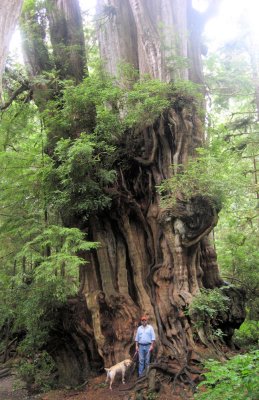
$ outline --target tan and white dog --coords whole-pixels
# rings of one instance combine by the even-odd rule
[[[121,373],[122,377],[122,383],[125,384],[125,374],[127,367],[128,367],[132,364],[132,360],[128,359],[125,360],[120,362],[116,364],[110,368],[105,368],[105,369],[107,373],[106,381],[107,383],[110,378],[110,388],[112,391],[112,385],[114,380],[117,373]]]

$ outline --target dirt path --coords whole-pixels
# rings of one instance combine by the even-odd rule
[[[28,399],[27,395],[27,391],[24,389],[19,389],[15,390],[15,381],[14,377],[11,375],[0,379],[0,400],[10,400],[8,399],[17,400],[23,400]]]
[[[133,377],[130,384],[123,385],[120,381],[115,381],[112,392],[105,383],[105,374],[94,378],[93,378],[89,381],[84,390],[54,390],[47,393],[33,396],[28,396],[26,389],[17,388],[17,384],[14,377],[12,376],[0,379],[0,400],[128,400],[130,394],[123,391],[133,384],[134,379]],[[172,395],[171,391],[165,392],[158,395],[156,400],[181,400],[183,397]]]

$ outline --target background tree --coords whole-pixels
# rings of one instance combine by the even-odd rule
[[[22,0],[13,0],[11,1],[2,1],[0,7],[0,36],[1,42],[0,65],[0,96],[2,93],[2,76],[4,69],[5,64],[8,51],[8,47],[14,30],[19,18],[22,4]]]

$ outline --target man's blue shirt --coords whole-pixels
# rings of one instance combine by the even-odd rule
[[[153,327],[150,325],[146,325],[145,327],[141,325],[141,326],[138,327],[135,339],[135,341],[139,343],[140,344],[147,344],[153,342],[151,341],[155,341],[155,333]]]

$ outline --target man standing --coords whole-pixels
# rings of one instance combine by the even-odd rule
[[[141,321],[141,326],[138,327],[135,339],[136,345],[136,352],[138,352],[139,356],[139,375],[140,377],[143,373],[144,369],[147,368],[150,362],[150,353],[153,349],[154,348],[155,336],[154,330],[152,326],[148,324],[147,323],[147,318],[146,316],[142,316]]]

